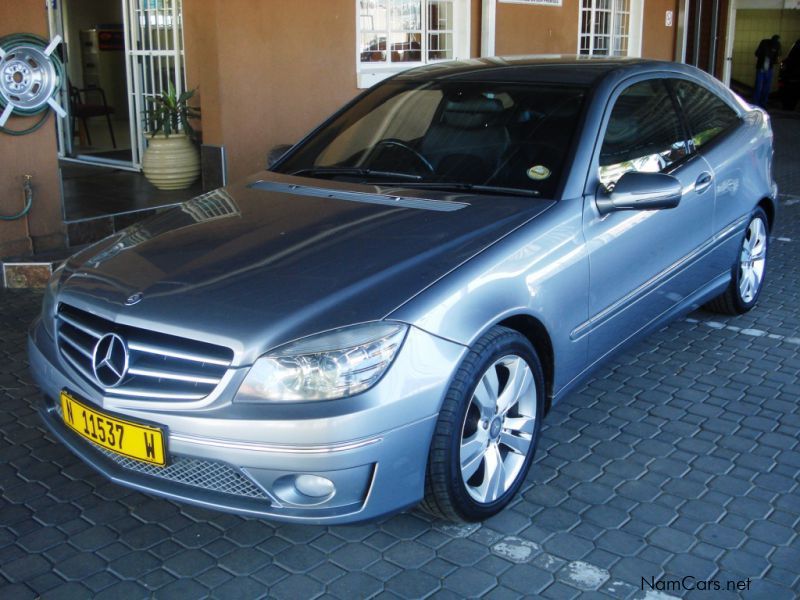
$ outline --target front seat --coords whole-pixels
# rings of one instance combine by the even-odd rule
[[[509,133],[500,120],[504,109],[502,103],[497,99],[481,96],[455,100],[446,100],[436,122],[432,124],[422,141],[420,148],[421,152],[431,163],[435,170],[438,179],[452,181],[466,180],[472,182],[485,181],[492,176],[501,164],[510,141]]]

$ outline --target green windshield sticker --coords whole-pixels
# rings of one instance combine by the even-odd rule
[[[551,175],[551,171],[543,165],[535,165],[527,170],[527,175],[530,179],[538,181],[545,180]]]

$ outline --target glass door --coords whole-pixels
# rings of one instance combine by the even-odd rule
[[[61,96],[67,115],[58,119],[58,152],[60,160],[138,171],[140,166],[134,159],[132,148],[131,110],[128,99],[128,94],[122,1],[88,4],[73,0],[50,0],[46,3],[51,36],[58,34],[65,40],[59,51],[65,65],[66,81],[62,82]]]

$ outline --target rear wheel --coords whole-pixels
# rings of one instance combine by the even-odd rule
[[[762,289],[765,275],[769,236],[768,221],[765,213],[762,208],[757,208],[753,213],[744,234],[736,262],[733,266],[731,282],[725,292],[708,303],[706,307],[712,311],[728,314],[741,314],[752,309],[757,302]]]
[[[456,521],[476,521],[486,519],[503,509],[512,499],[524,481],[533,458],[543,413],[544,379],[540,362],[530,342],[518,332],[502,327],[494,327],[471,348],[458,370],[442,407],[429,454],[424,508],[437,516]]]

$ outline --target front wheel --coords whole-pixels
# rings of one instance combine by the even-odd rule
[[[512,500],[524,481],[533,458],[543,415],[544,393],[544,379],[541,364],[531,343],[518,332],[499,326],[493,328],[471,348],[459,368],[443,403],[433,438],[428,461],[424,508],[437,516],[456,521],[479,521],[498,513]]]
[[[715,312],[734,315],[744,313],[752,309],[756,305],[762,289],[765,275],[769,236],[768,220],[762,208],[756,208],[752,215],[744,234],[738,255],[732,269],[732,277],[729,286],[724,293],[709,302],[706,307]]]

